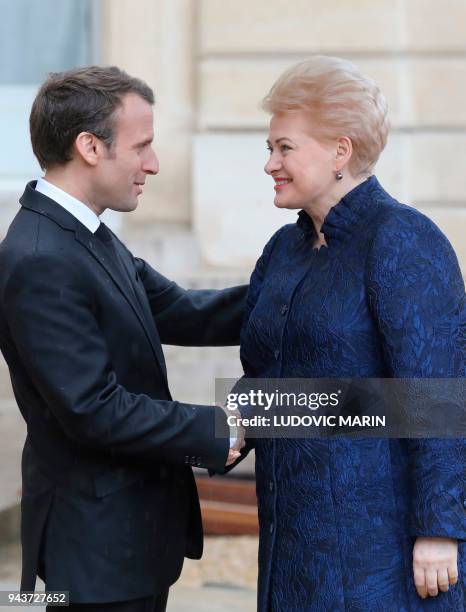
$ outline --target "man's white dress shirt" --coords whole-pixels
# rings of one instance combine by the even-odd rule
[[[35,190],[48,197],[64,208],[93,233],[96,231],[100,224],[99,218],[88,206],[56,186],[52,184],[43,178],[39,178]]]

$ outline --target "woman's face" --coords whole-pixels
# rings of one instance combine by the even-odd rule
[[[327,199],[335,184],[336,143],[328,143],[319,141],[312,137],[312,125],[308,115],[302,112],[292,114],[286,113],[273,115],[270,124],[269,135],[267,143],[271,155],[264,169],[275,181],[275,194],[274,204],[279,208],[302,209]]]

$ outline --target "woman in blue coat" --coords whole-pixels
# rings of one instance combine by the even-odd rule
[[[272,114],[268,143],[270,154],[265,170],[275,182],[275,207],[300,210],[296,224],[283,226],[269,241],[252,274],[240,353],[247,378],[287,378],[374,377],[378,378],[465,377],[466,340],[464,286],[457,259],[447,239],[426,216],[389,196],[371,172],[385,145],[388,131],[386,103],[378,87],[350,63],[337,58],[315,57],[288,70],[273,86],[263,105]],[[260,525],[258,609],[264,612],[464,611],[466,607],[466,445],[463,439],[333,439],[259,439],[255,440],[257,489]]]

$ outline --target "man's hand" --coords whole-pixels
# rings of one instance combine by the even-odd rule
[[[226,466],[229,466],[233,464],[240,456],[240,452],[236,450],[232,449],[230,449],[228,455],[226,463]]]
[[[444,592],[448,591],[450,585],[456,584],[458,577],[457,559],[458,547],[457,540],[440,537],[417,537],[413,551],[413,564],[414,580],[417,592],[423,600],[429,596],[433,597],[438,595],[439,590]]]

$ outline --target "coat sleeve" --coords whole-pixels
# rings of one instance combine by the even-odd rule
[[[35,253],[20,261],[11,274],[2,297],[2,307],[14,344],[14,348],[26,369],[31,383],[47,405],[67,436],[77,442],[117,455],[136,457],[150,461],[159,460],[176,464],[187,463],[186,456],[195,457],[197,466],[218,469],[224,468],[228,450],[228,440],[215,435],[215,425],[219,423],[228,432],[224,415],[214,407],[159,400],[140,394],[131,393],[119,383],[111,362],[104,336],[99,328],[92,289],[67,260],[54,254]]]
[[[262,285],[272,252],[277,239],[280,234],[287,226],[284,226],[275,233],[264,248],[262,253],[257,262],[251,276],[245,306],[242,323],[241,334],[241,342],[243,342],[251,312],[254,308],[261,290]],[[244,377],[240,378],[229,393],[239,393],[243,391],[247,392],[250,387],[247,379],[254,376],[254,364],[249,363],[243,353],[241,357],[244,373]],[[246,438],[246,446],[241,450],[241,454],[237,461],[230,466],[223,469],[219,472],[223,474],[229,472],[237,466],[249,453],[255,447],[255,440],[252,438]],[[241,413],[243,417],[253,416],[255,409],[248,410],[248,407],[241,407]],[[217,471],[211,470],[210,475],[212,476]]]
[[[456,256],[447,239],[431,221],[416,211],[407,208],[400,212],[391,214],[379,227],[368,259],[367,278],[370,305],[379,329],[385,360],[390,376],[398,378],[464,378],[466,374],[466,317],[464,285]],[[466,439],[458,438],[436,438],[408,439],[406,443],[409,455],[411,484],[411,524],[412,536],[441,536],[466,540]]]
[[[285,225],[274,234],[265,246],[261,255],[257,261],[251,276],[244,312],[241,330],[241,345],[242,347],[248,330],[248,325],[251,314],[254,309],[260,294],[266,273],[274,247],[280,236],[289,226]],[[245,377],[253,377],[256,373],[254,364],[249,362],[246,358],[243,351],[240,351],[241,360],[243,367]]]
[[[237,286],[221,290],[185,290],[155,271],[148,263],[141,259],[135,258],[135,265],[146,292],[154,320],[163,344],[187,346],[219,346],[238,345],[248,285]]]
[[[247,328],[250,316],[254,308],[260,293],[262,285],[271,256],[274,247],[279,236],[287,226],[283,226],[271,238],[264,248],[262,253],[257,262],[251,276],[246,302],[242,326],[241,335],[242,343],[247,332]],[[244,354],[240,354],[244,372],[244,376],[238,380],[234,387],[231,389],[231,393],[249,392],[250,387],[247,379],[254,377],[255,373],[254,364],[248,362]],[[228,472],[244,459],[255,445],[255,440],[252,438],[247,438],[245,447],[241,451],[241,456],[234,464],[222,471]],[[257,413],[256,408],[241,407],[240,411],[243,417],[250,417]]]

